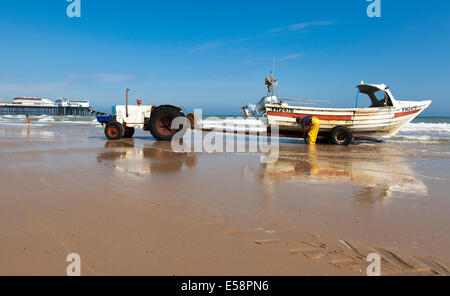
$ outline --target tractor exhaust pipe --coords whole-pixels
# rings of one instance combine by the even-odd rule
[[[128,94],[130,90],[130,89],[127,88],[126,91],[126,115],[127,119],[129,117],[128,108]]]

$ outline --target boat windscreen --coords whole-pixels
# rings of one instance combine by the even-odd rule
[[[390,98],[389,94],[385,91],[375,86],[371,85],[359,85],[358,87],[360,92],[369,96],[371,103],[370,108],[382,107],[393,106],[392,101]]]
[[[374,86],[370,85],[359,85],[358,87],[361,93],[369,94],[379,91],[380,89]]]

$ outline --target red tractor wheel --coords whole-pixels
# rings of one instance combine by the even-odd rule
[[[122,125],[120,123],[116,122],[111,122],[107,124],[105,128],[105,133],[106,137],[110,140],[120,140],[124,135],[124,129]]]

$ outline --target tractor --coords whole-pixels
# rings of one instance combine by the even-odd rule
[[[136,128],[141,128],[146,131],[150,131],[153,137],[160,141],[171,141],[175,133],[180,129],[172,129],[171,125],[173,120],[178,117],[185,117],[182,108],[171,105],[163,105],[157,106],[153,105],[149,106],[142,105],[142,101],[138,99],[137,105],[131,106],[128,105],[128,94],[130,90],[127,88],[126,95],[126,105],[121,105],[113,106],[112,111],[112,115],[106,114],[98,115],[97,118],[98,122],[105,125],[105,135],[110,140],[119,140],[123,138],[132,138]]]

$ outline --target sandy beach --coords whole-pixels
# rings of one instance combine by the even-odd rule
[[[449,181],[450,153],[448,142],[431,145],[425,143],[403,144],[388,141],[382,144],[357,144],[344,147],[321,145],[312,148],[295,141],[281,141],[278,161],[270,164],[261,163],[259,154],[245,153],[174,153],[169,143],[156,142],[148,133],[138,132],[134,140],[106,141],[101,126],[33,123],[29,129],[25,123],[7,124],[0,122],[0,239],[0,275],[66,275],[66,256],[71,253],[81,254],[82,275],[366,275],[368,253],[378,253],[382,258],[382,275],[449,275],[450,251]]]

